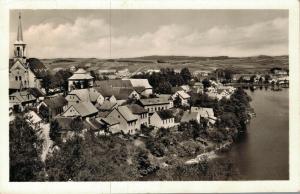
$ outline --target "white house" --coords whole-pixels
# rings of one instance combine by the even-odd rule
[[[160,111],[156,112],[150,117],[150,121],[149,125],[153,126],[157,128],[161,128],[161,127],[165,128],[169,128],[174,126],[176,125],[175,122],[174,117],[170,111],[169,111],[163,110],[165,111]]]
[[[191,112],[195,112],[199,113],[201,119],[202,118],[208,119],[210,125],[211,123],[212,125],[215,124],[215,123],[217,119],[214,115],[214,112],[212,108],[196,107],[191,107]]]
[[[68,107],[62,115],[64,117],[76,117],[78,116],[84,119],[84,118],[91,117],[95,117],[98,113],[98,111],[96,107],[90,102],[77,102],[79,103],[74,103],[68,106]]]
[[[80,102],[78,101],[85,102],[91,102],[94,104],[103,104],[104,100],[105,100],[103,96],[98,91],[93,88],[89,88],[85,89],[76,89],[71,91],[66,97],[66,99],[69,103],[74,102]]]
[[[172,97],[174,101],[177,97],[179,97],[181,101],[181,105],[186,106],[184,105],[189,105],[188,100],[189,102],[190,96],[190,95],[185,92],[186,91],[181,90],[174,93]]]

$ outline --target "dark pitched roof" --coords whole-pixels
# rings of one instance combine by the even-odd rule
[[[45,76],[47,72],[47,68],[46,67],[39,59],[34,58],[30,58],[28,59],[27,60],[27,65],[30,69],[35,75],[38,78],[40,78]]]
[[[169,110],[165,110],[161,111],[158,111],[157,113],[162,120],[169,119],[170,118],[174,118],[174,117],[171,111]]]
[[[55,118],[59,124],[60,127],[64,130],[69,130],[71,129],[70,125],[71,127],[71,123],[73,119],[72,117],[64,117],[59,116],[55,117]]]
[[[135,90],[139,93],[143,92],[146,88],[142,86],[138,86],[140,87],[134,87]]]
[[[59,95],[49,98],[45,99],[44,102],[49,108],[54,109],[62,107],[66,105],[67,105],[68,102],[67,101],[63,96]]]
[[[131,110],[133,114],[138,114],[147,113],[148,111],[139,105],[135,104],[130,104],[126,106]]]
[[[101,81],[97,81],[95,82],[95,86],[104,87],[108,87],[106,86],[117,88],[132,88],[133,86],[129,80],[103,80]]]
[[[142,105],[145,106],[150,105],[165,104],[169,104],[169,100],[165,98],[149,98],[145,99],[141,99],[139,100]]]
[[[100,105],[99,110],[104,110],[104,111],[108,110],[112,110],[117,104],[118,103],[113,103],[109,101],[105,100],[101,106]]]
[[[100,93],[103,97],[109,97],[113,95],[112,89],[114,88],[108,86],[104,86],[102,87],[94,87],[94,89]]]
[[[127,100],[129,96],[134,90],[130,88],[113,88],[112,90],[112,94],[114,95],[117,100]]]
[[[184,113],[181,119],[181,122],[188,122],[192,120],[197,120],[198,114],[200,113],[196,112],[193,112],[188,111],[184,112]]]
[[[34,97],[38,98],[39,97],[44,97],[46,94],[39,89],[37,88],[30,88],[28,89],[29,93],[31,93]]]

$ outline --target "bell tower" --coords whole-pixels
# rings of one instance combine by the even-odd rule
[[[18,60],[25,64],[26,60],[26,45],[23,41],[22,25],[21,22],[21,15],[19,12],[19,19],[18,26],[17,39],[15,43],[14,44],[14,61]]]

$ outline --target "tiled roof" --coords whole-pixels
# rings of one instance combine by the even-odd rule
[[[60,127],[64,130],[69,130],[71,129],[70,125],[71,127],[71,123],[73,119],[72,117],[65,117],[57,116],[56,118],[55,116],[55,121],[56,119]]]
[[[87,72],[83,69],[79,68],[81,69],[79,69],[75,72],[74,73],[70,78],[67,79],[71,80],[85,80],[83,79],[89,80],[94,78]]]
[[[184,112],[184,113],[182,117],[181,122],[188,122],[192,120],[197,120],[198,114],[200,113],[196,112],[193,112],[188,111]]]
[[[122,80],[118,79],[120,80],[107,80],[97,81],[95,82],[95,86],[101,87],[105,87],[122,88],[133,88],[133,86],[129,80]]]
[[[118,103],[113,103],[109,101],[105,100],[101,106],[100,105],[99,110],[112,110],[117,104]]]
[[[143,87],[147,89],[152,89],[152,86],[149,84],[148,79],[129,79],[129,80],[131,83],[133,87]]]
[[[124,117],[126,121],[130,121],[137,120],[138,118],[137,116],[132,113],[130,109],[126,106],[119,106],[117,109],[120,114]]]
[[[66,99],[62,96],[61,95],[57,95],[57,96],[45,99],[44,102],[49,108],[54,109],[58,108],[63,107],[68,103]]]
[[[164,98],[149,98],[145,99],[141,99],[139,100],[143,106],[155,105],[160,104],[169,104],[169,103],[168,99]]]
[[[46,67],[40,60],[33,58],[29,58],[28,60],[27,58],[27,62],[26,60],[28,66],[33,73],[34,73],[36,77],[40,78],[45,76],[47,72],[47,68]]]
[[[139,105],[135,104],[130,104],[126,106],[130,109],[133,114],[138,114],[147,113],[148,111]]]
[[[114,125],[119,124],[119,121],[114,118],[110,116],[109,116],[105,118],[96,118],[98,119],[105,123],[106,124],[110,126]]]
[[[176,92],[184,99],[190,98],[190,95],[185,92],[186,91],[181,90]]]
[[[26,102],[36,100],[36,98],[31,94],[30,94],[28,90],[24,90],[26,91],[16,92],[8,96],[13,97],[15,98],[11,100],[9,101],[15,103],[19,103]]]
[[[164,110],[162,111],[157,111],[157,113],[162,120],[173,118],[174,118],[174,117],[171,111],[169,110]]]
[[[94,89],[100,93],[103,97],[111,97],[113,94],[112,89],[113,88],[108,86],[105,86],[101,87],[94,87]]]
[[[98,111],[94,105],[92,103],[88,102],[78,102],[80,103],[75,103],[70,106],[73,106],[79,114],[83,117],[88,116],[94,114],[96,114]]]
[[[28,90],[33,96],[37,98],[40,97],[44,97],[46,94],[39,89],[37,88],[29,88]]]
[[[69,94],[78,96],[81,101],[88,101],[95,102],[100,95],[100,93],[96,90],[94,88],[91,88],[87,89],[80,89],[72,90]]]

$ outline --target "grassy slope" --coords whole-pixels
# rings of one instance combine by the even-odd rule
[[[200,70],[213,70],[217,68],[230,68],[234,69],[238,71],[247,72],[266,71],[273,67],[277,67],[288,68],[288,56],[263,56],[243,57],[239,58],[219,57],[199,57],[177,56],[146,56],[144,57],[133,58],[123,59],[116,59],[112,61],[102,59],[90,58],[77,58],[55,59],[42,59],[42,61],[49,69],[62,68],[68,68],[73,65],[76,66],[83,66],[86,64],[90,64],[90,69],[94,70],[101,69],[121,69],[128,68],[132,72],[137,70],[154,69],[158,69],[164,67],[168,67],[176,69],[180,69],[184,67],[188,67],[191,71]],[[157,63],[157,59],[163,61],[163,63]]]

